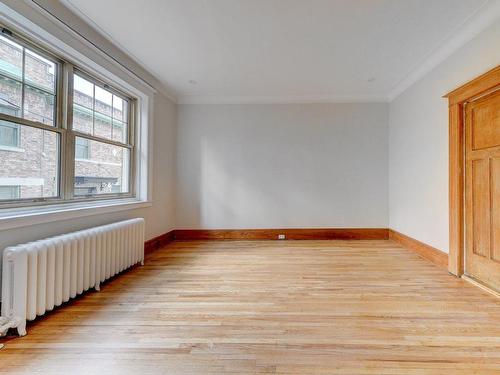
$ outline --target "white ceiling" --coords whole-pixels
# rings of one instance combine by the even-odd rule
[[[66,0],[71,7],[157,77],[180,102],[357,101],[386,101],[405,82],[464,25],[497,0],[432,0],[152,0],[134,1],[112,0]]]

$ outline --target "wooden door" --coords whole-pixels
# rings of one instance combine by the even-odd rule
[[[499,292],[500,289],[500,89],[465,105],[465,198],[465,230],[466,236],[465,273]]]

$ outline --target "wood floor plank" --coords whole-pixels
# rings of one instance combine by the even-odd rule
[[[455,277],[389,240],[335,241],[197,241],[175,242],[148,255],[145,266],[133,268],[104,284],[100,293],[90,292],[28,325],[28,336],[21,338],[10,337],[0,341],[6,345],[0,352],[0,374],[177,374],[445,374],[500,374],[500,301],[491,295]]]

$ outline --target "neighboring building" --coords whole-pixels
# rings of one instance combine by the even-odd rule
[[[59,152],[60,141],[57,133],[0,120],[0,199],[51,197],[58,196]],[[55,123],[55,63],[26,50],[23,75],[22,47],[1,37],[0,42],[0,112],[51,125]],[[75,141],[75,195],[81,195],[120,192],[128,187],[128,158],[122,154],[129,150],[108,144],[77,137]],[[127,115],[126,101],[97,86],[90,92],[79,91],[75,83],[73,114],[73,127],[81,132],[125,143]],[[24,103],[23,100],[23,81],[24,83]],[[84,80],[88,84],[93,84]]]

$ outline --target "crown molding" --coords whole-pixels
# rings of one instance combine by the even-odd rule
[[[490,0],[472,14],[458,27],[450,34],[415,67],[388,95],[388,101],[391,102],[401,94],[426,75],[477,35],[500,18],[500,0]]]
[[[267,96],[266,95],[256,96],[226,95],[227,96],[213,95],[179,95],[177,98],[177,104],[280,104],[335,103],[388,103],[388,98],[384,96],[368,95],[346,95],[342,96],[334,95],[311,95]]]

